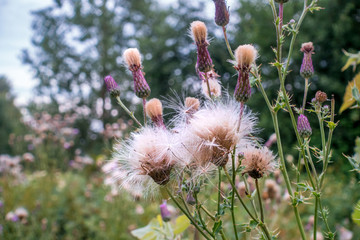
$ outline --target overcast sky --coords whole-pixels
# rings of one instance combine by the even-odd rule
[[[32,18],[31,11],[37,10],[43,8],[52,4],[52,0],[0,0],[0,74],[4,74],[11,81],[13,93],[16,95],[16,104],[21,105],[25,103],[30,99],[34,97],[33,91],[32,90],[36,83],[36,80],[32,78],[33,75],[28,66],[22,64],[20,59],[21,51],[22,49],[31,47],[31,39],[32,33],[31,26]],[[207,11],[213,12],[213,4],[209,4]],[[160,0],[164,3],[170,3],[174,0]],[[235,0],[231,0],[227,2],[234,4]]]
[[[31,22],[32,20],[31,11],[42,8],[51,4],[53,0],[0,0],[0,74],[6,75],[12,83],[13,93],[17,96],[16,103],[18,104],[25,103],[29,98],[33,96],[32,91],[33,86],[37,83],[32,79],[32,75],[29,68],[21,64],[20,55],[22,49],[30,47],[31,35]]]

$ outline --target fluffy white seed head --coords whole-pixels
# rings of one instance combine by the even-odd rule
[[[249,44],[245,44],[247,45],[240,45],[235,51],[235,57],[239,68],[240,67],[249,66],[253,63],[254,63],[257,56],[257,52],[255,48],[251,45]]]
[[[163,115],[163,111],[162,104],[160,100],[156,98],[154,98],[152,99],[146,103],[146,112],[147,116],[148,116],[152,119]]]
[[[245,168],[243,173],[248,173],[250,177],[257,179],[262,177],[275,170],[276,165],[275,160],[274,162],[275,157],[272,152],[266,147],[258,148],[253,146],[249,146],[243,150],[244,155],[244,159],[242,160],[242,164]]]
[[[216,78],[211,78],[209,79],[208,80],[209,84],[209,88],[208,87],[206,82],[204,81],[202,81],[202,89],[203,93],[207,98],[211,98],[211,97],[212,96],[217,98],[221,96],[221,86],[219,82]],[[211,96],[210,97],[209,91],[210,88],[211,95]]]
[[[207,29],[205,23],[201,21],[193,21],[190,26],[191,31],[191,35],[193,39],[196,43],[203,43],[207,41]]]
[[[125,50],[123,54],[123,58],[125,62],[128,66],[130,69],[133,66],[138,66],[138,68],[141,64],[141,56],[139,50],[136,48],[130,48],[126,50]]]

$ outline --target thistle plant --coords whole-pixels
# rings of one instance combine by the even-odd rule
[[[116,98],[121,107],[138,123],[139,128],[127,139],[115,146],[111,162],[112,166],[107,172],[121,187],[142,193],[150,199],[161,202],[160,208],[163,221],[172,221],[165,202],[171,200],[188,219],[195,229],[196,234],[200,234],[206,239],[245,239],[249,235],[254,238],[267,239],[276,239],[283,230],[272,221],[274,213],[268,205],[285,203],[282,208],[292,207],[300,239],[317,239],[322,230],[327,239],[335,239],[335,234],[328,222],[328,211],[323,203],[323,191],[326,173],[331,159],[331,144],[333,132],[337,124],[334,119],[335,99],[328,100],[326,92],[318,91],[311,102],[307,102],[307,92],[314,70],[311,57],[314,52],[314,44],[310,42],[302,44],[300,49],[304,54],[300,74],[304,79],[304,96],[301,104],[291,101],[285,85],[300,28],[307,13],[320,9],[317,5],[317,0],[304,0],[304,7],[299,19],[284,24],[283,12],[288,0],[269,0],[269,5],[274,17],[277,45],[274,49],[275,59],[272,65],[278,74],[279,91],[276,99],[270,100],[262,82],[260,63],[255,62],[258,54],[254,43],[241,45],[233,52],[227,37],[226,27],[231,21],[226,2],[214,0],[215,8],[215,23],[223,29],[226,48],[229,52],[230,61],[223,60],[233,65],[238,77],[234,93],[221,93],[220,76],[215,70],[210,54],[212,50],[209,45],[207,28],[203,22],[195,21],[190,25],[190,33],[197,47],[197,58],[194,72],[202,81],[204,100],[188,96],[171,109],[176,113],[169,123],[164,123],[162,102],[155,97],[146,103],[146,99],[150,94],[150,88],[146,81],[142,72],[140,53],[137,49],[127,49],[124,54],[124,59],[133,75],[135,95],[144,99],[144,121],[142,125],[120,100],[120,90],[110,77],[106,77],[105,81],[112,96]],[[251,100],[251,88],[257,86],[271,115],[275,134],[263,145],[256,136],[257,117],[245,104]],[[296,140],[299,157],[291,169],[285,161],[285,156],[278,117],[279,111],[285,111],[290,119]],[[317,117],[321,136],[321,146],[312,146],[311,139],[312,130],[308,118]],[[313,211],[311,229],[304,229],[303,217],[299,209],[302,204]],[[282,47],[290,35],[290,45],[286,58]],[[269,148],[273,143],[277,143],[277,153],[272,152]],[[321,230],[318,223],[321,219],[325,228]],[[146,115],[151,119],[152,124],[146,124]],[[252,76],[255,80],[253,87],[250,82]],[[307,173],[305,179],[300,176],[303,172]],[[206,199],[214,199],[215,205]],[[329,133],[325,134],[325,123]],[[284,239],[293,239],[292,235]],[[174,106],[167,103],[163,106]]]

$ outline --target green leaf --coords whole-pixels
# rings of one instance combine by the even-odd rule
[[[173,226],[174,231],[174,235],[177,235],[183,232],[190,226],[190,222],[188,218],[184,215],[179,216],[176,220],[175,225],[176,226]]]
[[[352,214],[352,219],[356,224],[360,226],[360,202],[359,200],[356,206],[355,205],[354,212]]]
[[[212,230],[214,234],[220,233],[219,232],[221,229],[222,231],[222,221],[220,220],[218,221],[216,221],[213,226],[213,229]]]
[[[155,229],[160,227],[157,219],[155,218],[151,220],[148,225],[142,228],[136,229],[130,232],[135,237],[142,240],[156,240],[159,235],[159,234]]]

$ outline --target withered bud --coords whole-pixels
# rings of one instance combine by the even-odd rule
[[[193,21],[190,26],[191,31],[193,40],[197,43],[195,44],[202,44],[206,42],[207,42],[207,29],[205,23],[201,21]]]
[[[257,56],[257,52],[255,48],[250,44],[246,44],[244,45],[240,45],[235,51],[235,56],[238,66],[238,68],[249,68],[249,67],[255,60]]]
[[[327,95],[326,93],[321,91],[317,91],[315,97],[316,100],[320,103],[322,103],[326,101],[327,99]]]

